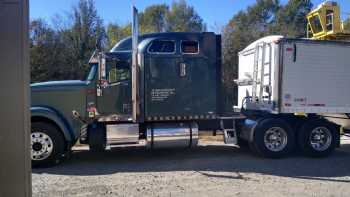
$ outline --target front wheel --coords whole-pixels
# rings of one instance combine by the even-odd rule
[[[101,152],[105,151],[106,147],[106,126],[100,123],[93,123],[88,126],[88,139],[89,147],[90,151],[95,152]]]
[[[31,158],[33,167],[47,167],[55,165],[61,162],[63,158],[65,141],[62,135],[58,129],[54,125],[44,122],[33,122],[31,125]]]
[[[251,149],[259,154],[264,157],[273,158],[280,158],[285,156],[289,154],[294,149],[295,145],[295,139],[293,130],[290,127],[284,120],[274,118],[270,118],[258,122],[254,132],[253,140],[250,145]]]
[[[324,120],[311,120],[306,122],[302,127],[299,133],[298,140],[298,144],[301,150],[307,155],[314,157],[323,157],[327,156],[333,152],[337,144],[337,141],[339,141],[340,133],[336,126]]]

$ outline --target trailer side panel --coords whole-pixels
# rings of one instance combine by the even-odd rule
[[[308,40],[286,40],[282,45],[283,61],[281,77],[282,81],[281,86],[281,113],[294,113],[298,112],[309,113],[350,113],[350,64],[350,44],[339,43],[335,42],[319,42]]]

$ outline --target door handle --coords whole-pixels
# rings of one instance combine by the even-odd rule
[[[186,72],[186,66],[187,68],[186,63],[180,63],[179,68],[180,66],[180,77],[185,77],[187,73]]]

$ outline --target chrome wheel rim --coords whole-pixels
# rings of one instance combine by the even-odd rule
[[[265,132],[264,139],[265,147],[269,150],[274,152],[278,152],[282,150],[286,147],[288,140],[287,133],[283,128],[279,127],[272,127]]]
[[[46,134],[42,132],[33,132],[31,135],[31,159],[34,160],[43,160],[49,157],[51,154],[53,150],[53,143],[51,138]]]
[[[332,140],[332,136],[331,132],[328,128],[324,127],[317,127],[311,131],[309,138],[310,140],[310,144],[313,149],[319,151],[324,151],[330,147]]]

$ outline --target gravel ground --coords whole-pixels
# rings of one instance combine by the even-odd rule
[[[259,158],[252,154],[248,149],[226,146],[218,142],[201,141],[200,146],[193,149],[178,149],[149,151],[138,148],[124,148],[114,149],[98,155],[89,152],[83,147],[74,151],[70,159],[61,165],[51,168],[33,170],[32,178],[33,196],[89,196],[93,197],[100,196],[201,196],[254,196],[265,197],[293,196],[297,197],[304,196],[342,196],[346,197],[350,195],[350,139],[343,139],[341,148],[328,158],[319,159],[309,158],[296,154],[288,158],[276,160]]]

